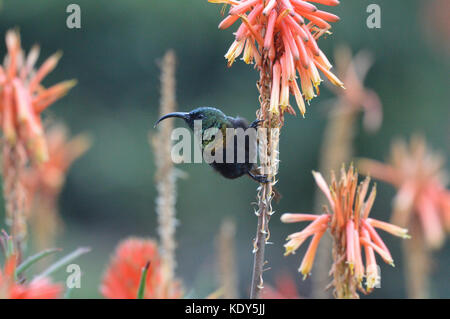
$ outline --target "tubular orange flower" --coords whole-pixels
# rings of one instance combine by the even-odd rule
[[[62,97],[75,85],[75,81],[65,81],[46,89],[40,84],[45,76],[55,68],[62,54],[57,53],[48,58],[38,70],[33,69],[39,55],[39,50],[37,46],[33,47],[26,58],[22,49],[18,32],[10,30],[6,34],[6,46],[8,51],[4,65],[0,67],[0,105],[1,129],[7,142],[13,145],[18,142],[23,142],[31,158],[37,162],[45,162],[48,157],[47,149],[40,117],[40,113],[58,99]]]
[[[118,245],[115,253],[104,275],[100,289],[101,293],[105,298],[118,299],[135,299],[137,298],[142,269],[149,261],[150,265],[147,274],[144,296],[144,299],[164,299],[181,298],[182,294],[179,282],[169,282],[167,286],[163,286],[160,258],[158,251],[157,245],[153,240],[134,238],[129,238]]]
[[[288,237],[289,241],[285,244],[286,254],[294,253],[308,237],[313,236],[312,240],[303,260],[299,270],[305,277],[310,273],[319,241],[327,229],[329,229],[334,241],[333,253],[334,263],[332,270],[334,277],[333,283],[337,298],[357,298],[356,288],[365,293],[370,292],[379,280],[375,258],[375,253],[379,254],[386,263],[393,265],[393,260],[387,247],[374,228],[379,228],[400,237],[407,238],[407,230],[393,225],[372,219],[368,217],[376,196],[375,186],[368,196],[370,177],[366,179],[358,185],[358,175],[351,166],[347,172],[342,168],[340,181],[333,174],[329,188],[320,173],[312,172],[317,184],[327,197],[331,208],[331,213],[326,208],[326,213],[321,215],[301,214],[282,214],[281,221],[286,223],[312,221],[310,225],[300,232],[292,234]],[[363,263],[361,249],[365,249],[366,267]],[[363,276],[366,276],[366,290],[362,285]]]
[[[443,168],[444,162],[442,158],[428,150],[424,139],[420,137],[412,137],[409,147],[402,141],[398,141],[392,145],[390,164],[386,164],[367,159],[360,160],[359,166],[363,172],[383,181],[391,184],[398,189],[394,202],[394,209],[392,220],[404,227],[411,227],[412,219],[417,219],[420,223],[426,243],[429,248],[437,249],[445,242],[445,233],[450,231],[450,191],[446,189],[445,180],[446,173]],[[383,224],[370,222],[372,226],[381,228],[392,233],[398,233],[399,230],[390,228]]]
[[[208,0],[209,2],[227,4],[231,6],[228,15],[219,25],[219,29],[225,29],[230,27],[239,20],[243,20],[235,34],[236,38],[225,56],[230,67],[243,51],[244,53],[243,60],[247,63],[255,62],[257,68],[262,69],[262,64],[261,56],[266,55],[270,58],[273,75],[273,81],[271,86],[272,94],[270,104],[270,111],[274,114],[281,115],[285,112],[296,114],[290,104],[289,99],[290,94],[294,95],[299,109],[302,115],[306,113],[304,99],[309,101],[319,94],[319,86],[322,80],[319,74],[319,69],[335,85],[343,88],[344,84],[330,71],[331,65],[325,55],[318,46],[316,41],[331,28],[329,22],[336,22],[340,20],[337,16],[320,10],[310,2],[331,6],[336,6],[340,2],[336,0],[306,1],[302,0],[243,0],[239,1],[227,0]],[[300,78],[302,93],[297,83],[297,73]]]
[[[47,278],[38,278],[32,281],[28,284],[20,284],[14,280],[14,275],[17,264],[17,255],[13,254],[6,259],[3,271],[0,268],[0,298],[11,299],[56,299],[61,297],[62,293],[62,286],[58,284],[54,284]]]

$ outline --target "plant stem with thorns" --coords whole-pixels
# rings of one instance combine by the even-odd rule
[[[259,153],[262,172],[270,182],[262,184],[258,187],[258,209],[257,213],[258,219],[256,236],[254,240],[254,260],[250,298],[253,299],[259,298],[260,293],[263,288],[263,268],[265,264],[265,246],[267,243],[270,235],[269,226],[270,217],[273,213],[271,204],[273,196],[273,187],[277,172],[278,162],[279,129],[281,126],[281,122],[278,117],[269,112],[272,73],[270,66],[270,60],[265,55],[260,72],[260,79],[258,85],[259,93],[259,97],[261,108],[257,113],[259,119],[263,120],[263,128],[266,128],[265,134],[261,134],[261,130],[258,131],[259,135]]]

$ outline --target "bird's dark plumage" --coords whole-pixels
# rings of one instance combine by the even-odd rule
[[[261,183],[266,183],[267,179],[263,176],[256,173],[256,155],[257,151],[256,134],[256,130],[245,135],[238,137],[238,134],[242,133],[249,128],[256,129],[260,121],[257,120],[249,125],[245,119],[237,117],[236,118],[228,116],[218,109],[210,107],[201,107],[188,112],[176,112],[167,114],[163,116],[156,122],[155,126],[160,122],[170,117],[182,118],[188,125],[193,130],[195,122],[201,120],[201,131],[203,138],[201,142],[202,148],[202,152],[206,150],[213,156],[218,152],[222,152],[221,161],[215,160],[211,161],[210,165],[223,176],[230,179],[234,179],[247,174],[255,180]],[[223,141],[219,141],[210,133],[218,130],[222,131]],[[227,160],[227,149],[230,150],[233,145],[234,152],[229,154],[230,159]],[[234,132],[232,138],[225,138],[230,131]],[[244,149],[242,154],[238,151]],[[238,131],[235,129],[243,129]],[[207,138],[211,135],[211,139]]]

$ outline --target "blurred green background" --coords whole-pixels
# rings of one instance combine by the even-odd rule
[[[97,298],[102,273],[116,244],[129,235],[156,237],[154,158],[146,137],[157,117],[159,102],[159,68],[157,63],[167,49],[174,48],[178,57],[177,80],[177,99],[180,110],[186,111],[198,106],[218,106],[228,114],[254,119],[257,107],[256,72],[240,60],[229,70],[223,57],[232,41],[232,30],[220,31],[217,26],[221,19],[219,5],[208,4],[206,0],[124,0],[120,1],[98,0],[3,0],[0,12],[0,34],[19,26],[24,49],[28,50],[35,42],[41,45],[41,60],[57,50],[62,50],[64,55],[58,67],[43,83],[49,85],[65,79],[76,78],[80,82],[69,95],[50,108],[45,115],[65,121],[73,133],[89,132],[94,140],[93,146],[71,169],[60,200],[61,213],[65,223],[65,230],[58,240],[58,246],[70,251],[78,246],[91,246],[93,251],[77,260],[83,272],[82,288],[74,291],[73,297]],[[432,147],[449,156],[450,152],[449,71],[450,66],[448,30],[440,30],[431,24],[424,9],[435,1],[405,0],[389,1],[343,0],[340,6],[327,9],[341,17],[341,21],[333,25],[333,35],[318,43],[332,61],[334,48],[346,43],[355,52],[365,48],[374,53],[375,64],[368,74],[365,86],[375,90],[381,98],[384,110],[383,126],[376,134],[367,134],[361,128],[356,136],[355,155],[383,160],[388,156],[390,140],[395,137],[408,137],[415,132],[424,133]],[[204,297],[216,289],[214,239],[223,220],[229,217],[237,222],[236,246],[241,296],[248,296],[252,263],[251,242],[255,232],[256,220],[251,203],[255,198],[256,184],[249,179],[225,180],[205,165],[184,164],[177,166],[188,174],[188,179],[179,180],[177,207],[178,274],[192,296]],[[278,212],[271,220],[272,245],[267,247],[266,254],[271,270],[265,273],[266,282],[272,283],[277,273],[288,272],[294,277],[302,295],[308,297],[311,293],[311,278],[303,282],[297,272],[305,247],[293,256],[283,257],[283,246],[286,235],[299,230],[299,225],[282,225],[278,218],[282,212],[308,212],[312,211],[315,186],[310,171],[318,168],[318,154],[332,94],[324,88],[320,97],[312,101],[305,119],[287,116],[280,147],[281,159],[278,188],[284,198],[273,208]],[[402,298],[406,297],[400,239],[382,234],[396,262],[396,269],[382,264],[382,289],[376,289],[370,297]],[[443,249],[436,253],[432,281],[433,296],[450,298],[450,248],[447,242]],[[394,188],[378,182],[378,197],[371,216],[388,220]],[[66,6],[71,3],[79,3],[82,13],[82,29],[67,29],[66,24]],[[382,29],[366,28],[366,8],[372,2],[382,7]],[[54,279],[64,280],[66,273],[61,270]],[[5,55],[5,44],[1,41],[0,54]]]

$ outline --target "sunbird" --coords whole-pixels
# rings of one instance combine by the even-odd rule
[[[168,118],[180,118],[184,120],[192,131],[194,128],[195,121],[201,121],[201,135],[203,138],[201,142],[202,154],[206,149],[213,155],[220,149],[223,155],[223,161],[217,161],[213,160],[210,164],[214,170],[218,172],[224,177],[230,179],[236,179],[246,174],[259,183],[265,183],[269,182],[266,176],[259,174],[256,165],[256,160],[252,160],[250,156],[256,153],[257,143],[256,138],[252,139],[247,135],[244,139],[244,145],[237,145],[243,139],[238,139],[237,135],[233,133],[232,145],[227,143],[226,139],[227,133],[227,129],[236,129],[240,128],[244,131],[250,128],[255,129],[255,137],[256,135],[256,130],[261,122],[261,120],[255,120],[249,125],[246,119],[239,117],[231,117],[224,114],[221,110],[211,107],[201,107],[188,112],[175,112],[164,115],[155,123],[155,127],[162,121]],[[234,146],[233,158],[231,160],[226,158],[227,149],[227,145]],[[220,130],[223,138],[222,140],[215,138],[218,136],[212,136],[208,137],[208,131],[213,132]],[[239,150],[245,150],[245,155],[244,160],[238,161],[238,154]]]

